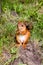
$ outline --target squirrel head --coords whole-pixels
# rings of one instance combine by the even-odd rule
[[[18,22],[18,28],[20,32],[20,33],[25,32],[26,32],[26,25],[22,22]]]
[[[29,23],[25,21],[25,22],[20,21],[19,23],[18,21],[18,28],[20,32],[26,32],[26,29],[30,31],[31,30],[33,29],[33,26],[32,22],[29,22]]]

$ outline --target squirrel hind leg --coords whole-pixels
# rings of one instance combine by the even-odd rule
[[[21,46],[25,49],[26,48],[26,44],[24,44]]]
[[[21,43],[16,43],[16,47],[20,47],[21,45]]]
[[[17,44],[14,46],[19,47],[20,47],[20,44]]]

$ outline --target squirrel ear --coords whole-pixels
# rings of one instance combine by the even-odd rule
[[[24,22],[20,21],[19,20],[18,25],[20,25]]]
[[[18,24],[22,23],[20,22],[19,20]]]
[[[24,24],[25,24],[27,29],[29,30],[33,29],[33,25],[32,22],[24,22]]]

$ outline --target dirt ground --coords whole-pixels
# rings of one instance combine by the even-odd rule
[[[26,49],[24,49],[21,47],[20,46],[19,53],[19,58],[15,59],[14,61],[9,64],[10,65],[19,65],[17,64],[21,63],[29,65],[40,65],[41,63],[41,54],[39,53],[40,51],[37,45],[35,45],[37,44],[33,42],[29,42],[27,45]]]

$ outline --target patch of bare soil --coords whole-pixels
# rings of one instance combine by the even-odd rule
[[[10,63],[9,65],[19,65],[17,64],[22,63],[28,65],[40,65],[41,63],[41,56],[39,48],[37,44],[35,43],[37,42],[30,42],[26,45],[28,46],[24,49],[21,47],[20,46],[19,53],[19,57]]]

